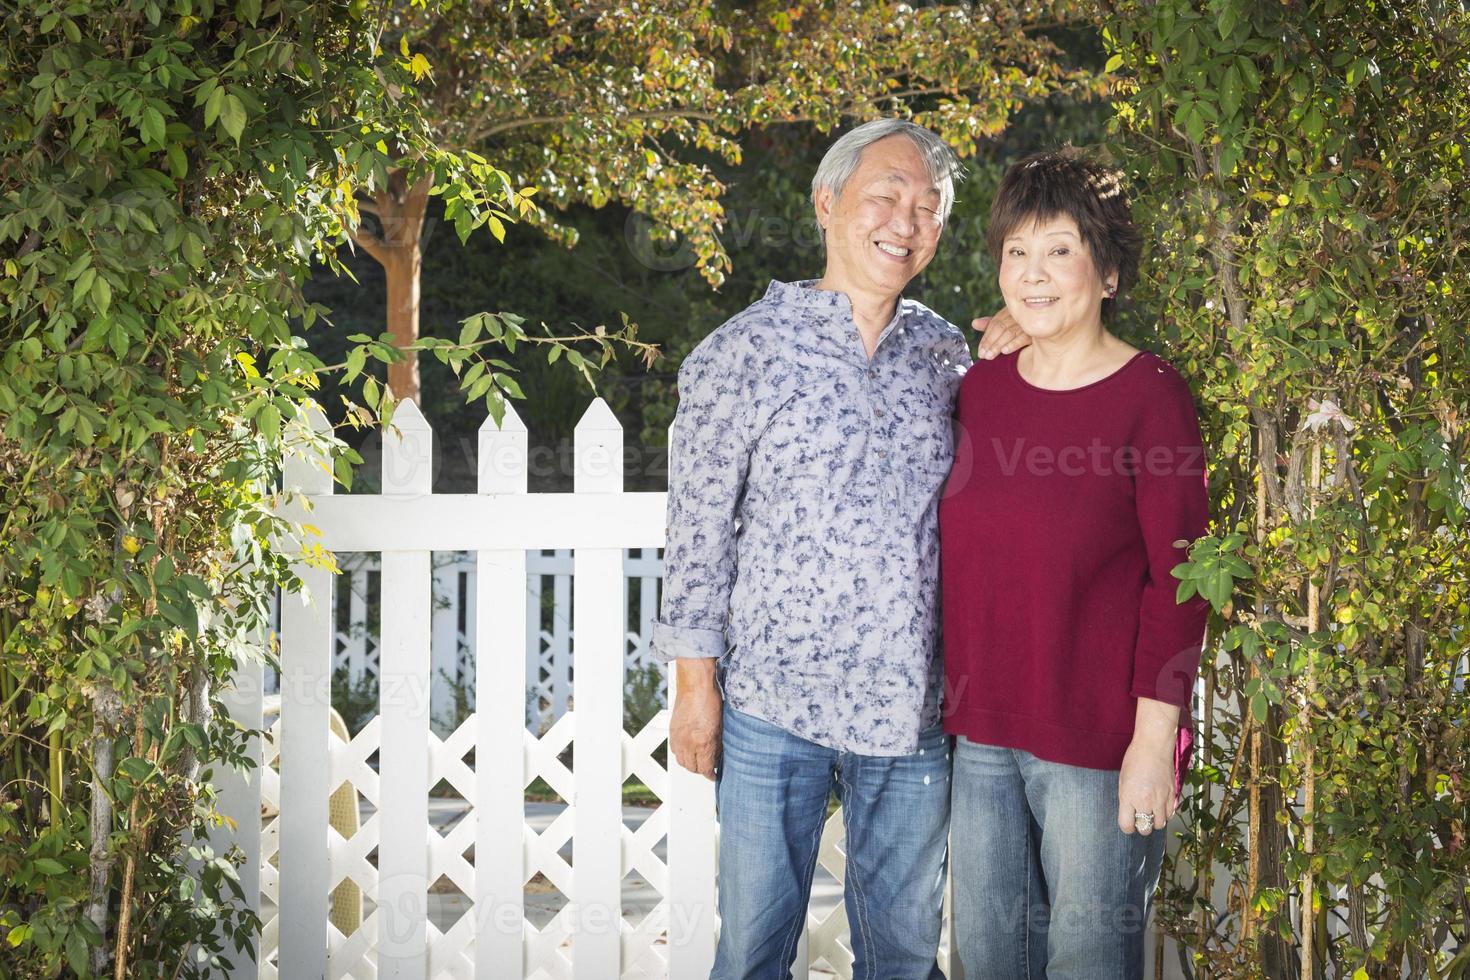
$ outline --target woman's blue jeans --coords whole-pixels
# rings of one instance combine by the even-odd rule
[[[950,766],[947,736],[937,726],[922,735],[917,753],[896,758],[868,756],[821,747],[772,724],[726,706],[723,713],[723,741],[716,795],[720,823],[719,909],[722,922],[712,980],[787,980],[803,927],[830,793],[836,788],[843,809],[846,835],[844,893],[854,956],[854,980],[943,980],[936,961],[945,881]]]
[[[955,747],[952,814],[955,940],[967,980],[1135,980],[1142,977],[1146,921],[1165,850],[1166,833],[1156,830],[1148,836],[1126,834],[1117,827],[1118,772],[1072,766],[1042,760],[1024,751],[978,744],[960,736]]]

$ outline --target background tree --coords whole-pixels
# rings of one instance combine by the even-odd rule
[[[1135,2],[1112,4],[1100,24],[1119,71],[1119,153],[1136,171],[1152,258],[1137,297],[1204,406],[1218,530],[1193,548],[1180,592],[1204,594],[1216,609],[1204,724],[1208,751],[1164,916],[1204,977],[1464,977],[1470,969],[1470,858],[1467,848],[1466,624],[1470,609],[1467,459],[1470,392],[1465,325],[1470,316],[1470,179],[1470,20],[1462,4],[1318,1],[1291,4]],[[1233,880],[1217,905],[1216,864]]]
[[[332,563],[306,530],[273,517],[282,456],[315,437],[303,422],[325,373],[360,382],[364,403],[347,406],[354,424],[389,424],[394,404],[364,370],[369,359],[391,363],[403,355],[380,337],[356,336],[339,363],[324,365],[291,330],[323,313],[300,290],[312,260],[334,266],[333,251],[352,227],[351,192],[405,161],[387,150],[399,146],[415,179],[432,174],[449,219],[473,228],[493,205],[513,215],[521,201],[483,160],[441,152],[411,111],[412,72],[372,51],[369,26],[344,6],[291,0],[183,3],[37,0],[7,7],[0,22],[0,396],[0,976],[207,976],[260,924],[241,910],[234,855],[215,855],[203,841],[219,820],[211,778],[218,767],[240,764],[244,735],[219,710],[217,691],[240,659],[258,658],[271,595],[300,590],[290,562]],[[516,388],[492,353],[537,342],[574,354],[548,337],[526,338],[513,316],[469,316],[457,342],[425,339],[418,347],[463,370],[467,394],[497,413]],[[628,334],[617,330],[587,348],[589,370]],[[334,439],[326,448],[345,483],[356,455]]]
[[[1055,2],[998,7],[827,2],[734,4],[687,0],[646,4],[552,0],[501,4],[397,5],[382,40],[419,79],[420,109],[442,144],[482,154],[511,176],[507,188],[536,188],[530,222],[566,245],[577,241],[577,228],[560,217],[570,206],[620,204],[649,218],[657,238],[683,236],[698,268],[714,287],[723,282],[731,263],[720,237],[725,213],[716,165],[737,166],[748,130],[780,123],[810,123],[823,133],[844,122],[902,113],[938,131],[964,155],[1000,132],[1021,104],[1053,92],[1081,92],[1096,83],[1094,75],[1066,65],[1044,31],[1080,17],[1078,4]],[[370,218],[354,237],[385,270],[388,330],[401,345],[418,338],[423,231],[430,184],[394,173],[358,205]],[[389,385],[397,396],[419,399],[417,360],[410,357],[389,368]],[[484,218],[498,238],[503,232],[500,213]]]

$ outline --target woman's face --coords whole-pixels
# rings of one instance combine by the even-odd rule
[[[1066,335],[1079,328],[1101,328],[1101,303],[1115,277],[1105,280],[1093,263],[1074,219],[1063,214],[1041,221],[1026,221],[1017,226],[1003,244],[998,280],[1008,310],[1028,337],[1047,339]]]

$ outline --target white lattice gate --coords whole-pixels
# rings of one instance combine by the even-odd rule
[[[289,502],[291,516],[320,528],[322,546],[335,552],[380,552],[382,611],[378,649],[379,713],[347,742],[329,734],[334,633],[331,573],[301,566],[312,602],[289,596],[281,609],[281,716],[267,731],[263,765],[251,779],[227,784],[223,803],[238,825],[227,837],[251,855],[245,874],[246,893],[259,895],[265,926],[255,958],[236,969],[233,980],[261,978],[569,978],[573,980],[709,976],[717,932],[715,886],[717,832],[711,782],[655,759],[668,734],[666,709],[635,735],[624,734],[625,549],[662,546],[666,495],[622,491],[622,430],[604,402],[597,400],[576,428],[574,494],[526,494],[526,430],[511,412],[500,429],[487,421],[479,436],[479,493],[434,495],[430,486],[432,432],[413,403],[402,403],[384,440],[382,494],[334,496],[329,468],[309,457],[288,460],[285,485],[302,491],[310,506]],[[527,729],[527,552],[563,548],[573,550],[575,703],[540,737]],[[456,549],[475,554],[475,712],[442,740],[430,730],[430,553]],[[811,918],[797,977],[813,962],[848,976],[851,964],[841,907]],[[247,668],[227,701],[246,727],[261,728],[261,676]],[[429,918],[429,896],[446,883],[466,899],[467,909],[442,933]],[[346,782],[354,788],[361,825],[345,834],[329,824],[329,797]],[[339,929],[343,909],[329,908],[335,888],[349,878],[362,889],[362,919]],[[530,885],[558,890],[568,901],[539,926],[527,914]],[[622,789],[631,778],[643,783],[658,802],[637,821],[624,818]],[[468,811],[444,827],[429,818],[436,785],[460,797]],[[828,823],[821,863],[842,879],[840,813]],[[650,911],[630,918],[624,911],[624,883],[634,881],[657,892]],[[534,783],[561,803],[539,805],[536,828],[528,817],[527,790]]]

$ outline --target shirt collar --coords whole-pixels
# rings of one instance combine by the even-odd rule
[[[853,322],[851,302],[845,293],[834,290],[825,290],[814,288],[819,279],[800,280],[787,283],[772,279],[764,298],[774,300],[783,305],[843,316],[848,323]],[[900,295],[896,304],[894,316],[884,331],[884,335],[901,320],[905,312],[905,299]]]

